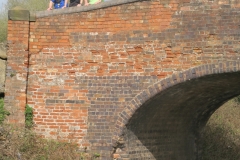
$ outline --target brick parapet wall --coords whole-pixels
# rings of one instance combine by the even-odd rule
[[[205,2],[175,1],[123,1],[124,3],[118,1],[103,3],[93,6],[68,8],[63,10],[45,11],[36,13],[36,22],[30,22],[29,50],[30,54],[27,103],[34,108],[34,114],[35,130],[45,137],[59,139],[78,143],[81,148],[87,148],[101,152],[102,159],[110,159],[112,152],[113,146],[118,139],[128,119],[121,120],[123,112],[130,112],[131,108],[128,104],[152,84],[160,82],[164,78],[195,67],[211,64],[218,64],[225,61],[236,61],[240,58],[239,51],[239,2],[228,4],[224,1]]]
[[[17,123],[23,125],[25,124],[25,115],[24,115],[26,103],[26,92],[28,68],[28,57],[29,59],[28,50],[29,27],[29,21],[14,21],[8,20],[8,34],[7,41],[8,39],[7,64],[6,74],[5,89],[5,94],[4,103],[6,108],[10,111],[10,115],[8,119],[9,123]]]

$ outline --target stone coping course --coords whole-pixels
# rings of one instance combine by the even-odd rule
[[[62,9],[57,9],[49,11],[48,10],[44,11],[37,11],[36,14],[36,18],[40,18],[45,17],[58,15],[63,14],[69,14],[73,13],[84,12],[98,9],[105,8],[113,6],[122,5],[122,4],[131,3],[139,1],[143,1],[141,0],[110,0],[112,1],[102,2],[97,4],[85,6],[77,7],[70,7]],[[32,12],[31,14],[33,14]]]

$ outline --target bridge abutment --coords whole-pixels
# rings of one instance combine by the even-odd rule
[[[7,46],[8,44],[7,51],[7,65],[6,70],[5,89],[5,93],[4,104],[7,110],[10,111],[10,115],[8,118],[8,122],[18,124],[24,127],[25,123],[25,109],[27,101],[27,85],[28,79],[27,79],[29,67],[29,37],[30,27],[29,29],[30,22],[29,20],[30,16],[30,12],[19,7],[17,7],[9,11],[8,29]]]

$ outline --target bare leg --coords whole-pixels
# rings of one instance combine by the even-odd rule
[[[51,0],[49,3],[49,8],[46,10],[52,10],[53,4],[53,2]]]
[[[88,0],[84,0],[84,5],[87,6],[89,5]]]
[[[84,0],[80,0],[80,4],[76,5],[79,7],[82,5],[82,1]]]
[[[101,0],[99,0],[94,3],[95,4],[97,4],[101,2]]]
[[[101,0],[99,0],[94,4],[97,4],[101,2]]]
[[[84,0],[84,6],[90,5],[89,4],[87,0]],[[79,2],[81,3],[77,5],[78,7],[82,6],[83,2],[83,0],[82,0]]]

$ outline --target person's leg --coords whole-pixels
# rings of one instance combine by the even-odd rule
[[[79,0],[73,0],[75,1],[70,1],[69,7],[79,6],[78,5],[80,4]]]
[[[54,4],[51,0],[49,3],[49,6],[47,10],[52,10],[53,8],[53,4]]]
[[[84,6],[85,6],[89,5],[88,0],[84,0]],[[76,6],[82,6],[83,2],[83,0],[82,0],[79,2],[81,3]]]
[[[65,0],[64,2],[64,6],[61,8],[65,8],[68,7],[68,0]]]
[[[80,0],[79,4],[77,5],[78,7],[82,5],[83,0]]]
[[[97,4],[101,2],[101,0],[97,0],[94,4]]]
[[[89,5],[88,0],[84,0],[84,5],[87,6]]]
[[[101,0],[90,0],[89,4],[96,4],[101,2]]]

